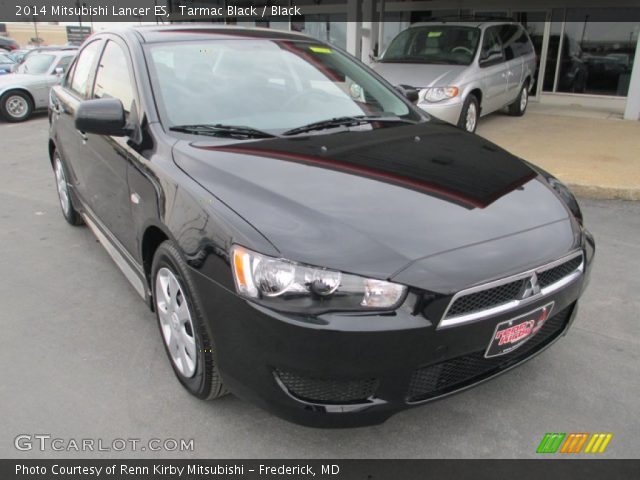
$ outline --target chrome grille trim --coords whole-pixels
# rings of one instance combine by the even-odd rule
[[[452,297],[439,322],[437,329],[449,328],[477,321],[515,309],[551,294],[563,288],[578,279],[584,273],[584,255],[582,250],[576,250],[554,261],[533,269],[507,277],[465,289],[458,292]],[[497,305],[454,316],[447,316],[452,307],[458,299],[473,294],[521,280],[535,278],[537,282],[537,275],[541,273],[571,261],[578,257],[582,260],[578,267],[557,281],[540,289],[537,293],[525,298],[515,298]]]

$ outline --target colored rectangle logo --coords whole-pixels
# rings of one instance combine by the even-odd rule
[[[578,432],[566,433],[555,432],[551,433],[545,433],[536,451],[539,454],[553,454],[557,453],[564,454],[577,454],[581,453],[592,454],[599,454],[604,453],[610,442],[613,436],[612,433],[596,433]]]

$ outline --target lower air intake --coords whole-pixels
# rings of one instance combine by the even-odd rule
[[[303,376],[287,371],[276,369],[275,374],[290,393],[294,396],[304,401],[315,403],[328,404],[343,404],[364,403],[374,395],[379,383],[377,379],[349,380],[335,380],[314,378]]]

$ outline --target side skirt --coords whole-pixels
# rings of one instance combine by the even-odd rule
[[[128,255],[113,236],[94,216],[83,212],[82,216],[85,222],[113,260],[137,292],[143,299],[147,299],[146,283],[144,273],[141,267]]]

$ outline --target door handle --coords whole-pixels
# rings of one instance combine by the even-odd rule
[[[77,130],[77,131],[80,136],[82,140],[83,144],[87,144],[86,143],[88,139],[88,138],[85,132],[79,131],[81,130]]]

